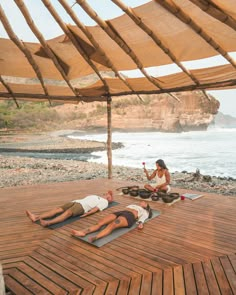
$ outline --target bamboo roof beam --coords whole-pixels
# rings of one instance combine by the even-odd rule
[[[44,91],[45,95],[48,95],[48,92],[43,80],[43,77],[38,66],[31,53],[25,45],[17,36],[14,32],[1,5],[0,6],[0,19],[9,37],[14,43],[23,53],[26,57],[29,63],[32,67],[35,73],[41,84]],[[50,99],[49,101],[50,105],[51,105]]]
[[[20,107],[13,92],[9,86],[4,80],[0,74],[0,81],[6,89],[8,92],[9,93],[5,93],[9,95],[6,97],[12,98],[14,101],[17,107],[17,108],[21,108]]]
[[[174,3],[170,4],[168,3],[164,0],[154,0],[157,2],[163,7],[170,12],[176,17],[193,29],[196,33],[200,36],[213,48],[221,55],[236,69],[236,64],[235,62],[223,48],[211,37],[206,33],[202,27],[201,27],[192,19],[178,6]]]
[[[162,89],[161,85],[158,83],[158,79],[156,79],[152,77],[147,73],[142,64],[134,52],[128,45],[121,37],[109,21],[105,21],[101,18],[98,15],[86,1],[87,0],[76,0],[77,2],[88,15],[106,32],[109,37],[117,43],[120,47],[134,62],[145,77],[153,84],[160,89]],[[178,97],[177,97],[173,94],[168,94],[170,95],[175,99],[179,101]]]
[[[59,62],[55,54],[51,48],[49,46],[41,33],[38,29],[30,15],[30,14],[26,6],[25,5],[23,0],[14,0],[16,4],[20,10],[26,21],[28,25],[43,47],[47,54],[53,62],[57,69],[60,73],[63,78],[69,87],[73,92],[76,95],[74,96],[78,96],[74,88],[67,77],[67,76]]]
[[[119,79],[133,92],[134,92],[134,89],[132,87],[122,75],[121,75],[105,52],[100,45],[93,36],[83,23],[82,23],[74,12],[68,4],[66,0],[59,0],[60,3],[66,11],[70,16],[79,29],[80,29],[89,40],[94,47],[103,57],[106,63],[112,70]]]
[[[220,89],[228,87],[236,87],[236,79],[229,79],[229,80],[207,83],[203,83],[200,85],[190,85],[171,88],[165,89],[149,90],[151,91],[144,90],[136,91],[136,93],[141,95],[144,94],[158,94],[176,92],[187,91],[202,90],[211,88],[212,89]],[[107,101],[107,97],[110,95],[90,96],[83,96],[79,97],[71,96],[58,96],[54,95],[49,97],[52,100],[70,101],[81,100],[86,102],[93,101]],[[14,93],[14,97],[19,99],[22,98],[34,100],[35,99],[48,99],[48,96],[44,94]],[[130,95],[130,91],[125,91],[121,92],[112,94],[112,97]],[[0,98],[9,98],[13,96],[8,90],[8,93],[4,92],[0,92]],[[0,83],[1,81],[1,75],[0,77]]]
[[[236,21],[233,17],[228,15],[218,7],[214,4],[208,1],[204,0],[189,0],[205,12],[218,20],[223,23],[235,30],[236,30]]]
[[[89,57],[86,52],[80,45],[73,34],[65,24],[54,8],[51,4],[50,0],[42,0],[42,1],[45,6],[49,11],[53,17],[59,25],[66,35],[71,41],[75,47],[84,59],[94,71],[103,83],[107,91],[108,94],[109,92],[109,88],[107,83],[103,77],[102,77],[97,68]]]
[[[198,85],[200,84],[197,78],[188,70],[183,66],[181,62],[178,61],[176,57],[173,53],[163,42],[160,37],[159,37],[155,34],[153,32],[142,20],[140,16],[136,14],[132,8],[125,5],[122,1],[118,0],[112,0],[112,2],[122,9],[136,24],[139,27],[146,33],[148,34],[150,38],[154,41],[156,45],[160,47],[164,53],[168,55],[173,62],[196,84]],[[209,99],[208,95],[203,91],[204,96],[208,99]]]
[[[56,100],[68,102],[72,102],[74,101],[78,102],[82,101],[87,102],[91,101],[105,101],[107,100],[107,96],[103,96],[99,97],[99,100],[98,100],[98,96],[84,96],[76,97],[72,95],[70,96],[50,95],[48,96],[44,94],[26,93],[14,93],[14,97],[20,99],[27,99],[31,100],[40,99],[44,100],[48,99],[48,97],[52,100]],[[12,94],[8,92],[9,93],[4,92],[0,92],[0,98],[8,98],[12,97]],[[0,83],[1,81],[1,75],[0,77]]]

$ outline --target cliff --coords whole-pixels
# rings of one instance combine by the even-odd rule
[[[219,102],[212,97],[210,101],[200,92],[186,92],[177,94],[180,100],[180,102],[166,94],[160,95],[142,95],[141,100],[136,96],[114,97],[112,101],[112,126],[113,130],[129,131],[151,131],[178,132],[194,130],[205,130],[212,121],[219,108]],[[0,128],[34,131],[42,131],[64,129],[83,129],[87,130],[91,129],[102,130],[106,130],[107,126],[107,109],[106,102],[83,103],[75,104],[61,104],[53,102],[53,106],[49,108],[48,103],[42,103],[20,102],[20,109],[17,109],[11,100],[6,102],[0,102]]]
[[[160,95],[142,95],[142,101],[135,96],[132,97],[128,96],[121,98],[114,97],[112,101],[112,126],[113,130],[140,131],[151,131],[176,132],[195,130],[205,130],[212,121],[219,108],[219,102],[211,96],[211,100],[207,99],[201,92],[185,92],[176,94],[180,98],[180,102],[166,94]],[[57,106],[56,110],[60,116],[64,116],[67,122],[65,127],[74,129],[87,128],[106,128],[107,124],[106,109],[106,103],[90,103],[84,104],[65,106]],[[73,120],[67,119],[73,115]]]

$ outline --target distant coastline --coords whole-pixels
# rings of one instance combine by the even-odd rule
[[[82,161],[77,159],[76,160],[67,160],[63,158],[59,159],[39,159],[31,157],[16,156],[12,153],[8,154],[1,152],[4,148],[11,146],[23,147],[26,150],[35,152],[35,145],[39,153],[46,149],[51,150],[60,150],[67,151],[68,147],[77,154],[80,149],[84,151],[95,151],[99,148],[105,149],[106,144],[102,142],[83,140],[71,140],[63,136],[69,132],[60,131],[55,133],[47,133],[39,135],[20,135],[0,138],[0,188],[15,186],[28,185],[32,185],[40,183],[48,183],[98,178],[107,178],[107,165],[95,163],[87,162],[86,158]],[[180,172],[175,172],[171,173],[172,182],[172,187],[177,187],[228,195],[236,196],[236,180],[230,177],[213,177],[201,175],[199,179],[195,181],[191,180],[195,174],[185,171]],[[133,182],[146,183],[147,181],[142,169],[115,165],[113,167],[113,177],[117,179],[127,180]],[[114,148],[122,147],[119,145]],[[66,155],[66,151],[62,154]]]

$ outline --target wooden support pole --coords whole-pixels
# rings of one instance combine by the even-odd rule
[[[111,97],[108,97],[107,100],[107,148],[108,166],[108,179],[111,179],[112,177],[112,137],[111,114],[111,104],[112,100]]]

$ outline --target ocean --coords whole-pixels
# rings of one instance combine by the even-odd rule
[[[212,127],[205,131],[196,131],[180,133],[144,132],[127,133],[121,132],[113,132],[112,137],[112,142],[123,142],[124,148],[113,150],[112,155],[112,161],[114,165],[124,166],[138,168],[142,168],[142,162],[146,162],[146,168],[151,170],[155,168],[155,163],[157,159],[163,159],[171,172],[182,171],[194,172],[199,169],[201,174],[215,176],[236,178],[236,128],[220,128]],[[107,134],[95,134],[81,135],[81,133],[72,133],[69,137],[74,139],[78,138],[82,139],[102,141],[107,141]],[[107,154],[105,150],[101,152],[94,152],[87,160],[87,161],[107,164]]]

